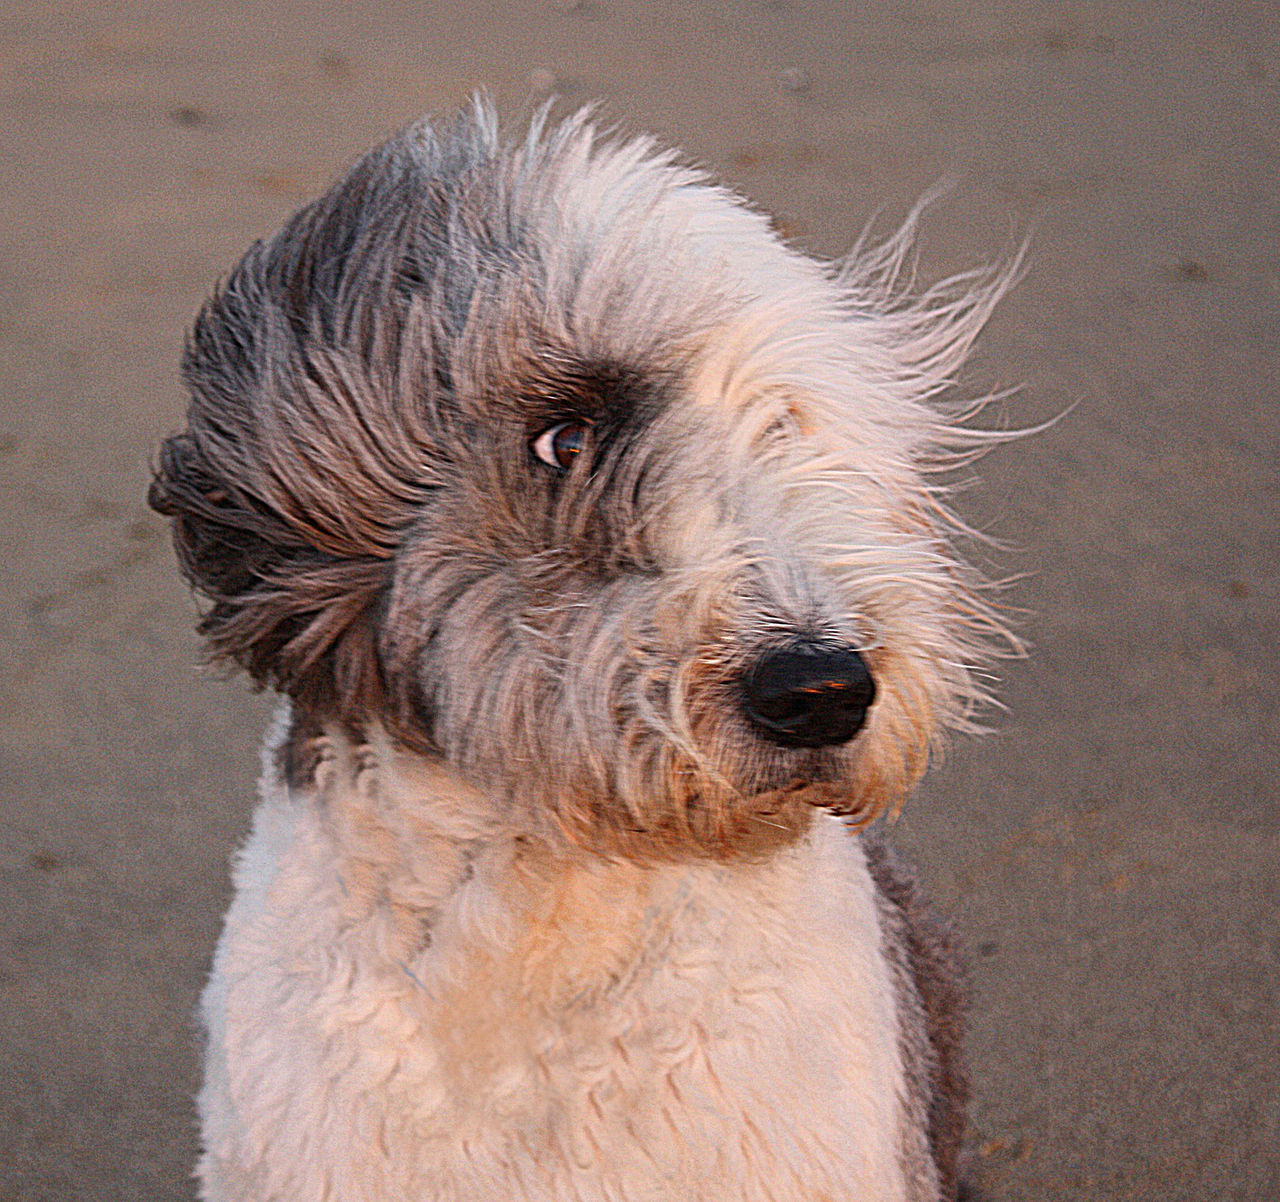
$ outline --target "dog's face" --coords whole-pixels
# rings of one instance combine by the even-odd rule
[[[1005,282],[993,274],[911,300],[894,291],[907,236],[834,270],[784,248],[757,214],[643,142],[601,143],[581,118],[502,150],[480,106],[441,135],[416,126],[373,153],[269,242],[255,246],[199,317],[188,347],[189,429],[166,441],[151,503],[174,519],[175,541],[188,578],[211,602],[201,625],[214,650],[291,696],[300,715],[357,729],[373,723],[482,788],[531,832],[630,854],[736,854],[793,837],[816,803],[867,817],[910,791],[938,729],[964,724],[982,692],[976,677],[998,626],[948,539],[949,521],[927,474],[965,442],[936,405]]]

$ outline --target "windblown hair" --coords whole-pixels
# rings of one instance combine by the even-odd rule
[[[187,345],[188,428],[164,443],[150,503],[171,519],[184,573],[208,603],[199,626],[213,653],[291,697],[301,729],[380,727],[502,796],[533,825],[608,847],[633,838],[650,847],[739,848],[764,829],[795,830],[812,796],[793,797],[796,781],[819,785],[823,804],[865,817],[907,795],[939,731],[968,725],[985,697],[985,670],[1004,635],[980,577],[959,557],[942,475],[984,443],[962,420],[974,408],[951,398],[956,374],[1015,267],[976,272],[913,295],[908,285],[914,218],[883,246],[862,245],[842,264],[821,264],[784,246],[761,215],[645,139],[602,136],[583,112],[553,127],[540,117],[516,146],[501,144],[492,111],[480,101],[446,127],[414,124],[368,155],[272,239],[256,244],[201,312]],[[859,647],[879,689],[866,730],[848,747],[797,751],[762,744],[741,717],[737,682],[755,654],[799,636]],[[590,432],[582,460],[563,473],[530,453],[537,436],[571,421]]]

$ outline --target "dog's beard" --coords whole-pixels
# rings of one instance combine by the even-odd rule
[[[559,845],[635,859],[736,858],[766,855],[803,837],[818,810],[836,813],[859,827],[900,806],[924,769],[930,725],[924,716],[903,714],[889,685],[861,733],[839,748],[782,749],[753,733],[736,709],[720,705],[686,714],[657,713],[652,706],[629,706],[629,721],[601,722],[565,721],[581,713],[556,696],[559,684],[545,683],[541,703],[504,710],[497,702],[472,704],[469,712],[489,716],[463,724],[445,722],[440,747],[447,762],[499,801],[517,830]],[[511,681],[489,680],[495,697],[518,694]]]

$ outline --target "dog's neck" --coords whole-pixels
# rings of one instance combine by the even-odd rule
[[[378,726],[370,726],[359,739],[334,726],[312,732],[312,744],[301,757],[295,742],[296,725],[285,711],[268,743],[268,771],[292,804],[309,808],[342,912],[342,924],[363,940],[376,927],[379,944],[392,960],[411,965],[427,947],[443,953],[469,905],[483,905],[493,925],[506,926],[514,961],[520,963],[524,988],[535,987],[549,1001],[582,996],[594,980],[615,982],[661,933],[653,928],[680,912],[693,880],[705,873],[747,875],[762,861],[749,858],[723,863],[704,856],[683,861],[637,860],[608,856],[527,830],[480,790],[462,780],[437,761],[401,747]],[[289,762],[307,762],[309,779],[289,781]],[[570,957],[556,955],[556,948],[573,949]]]

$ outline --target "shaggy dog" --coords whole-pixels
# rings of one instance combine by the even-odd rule
[[[511,1199],[913,1202],[955,1198],[966,1086],[959,1055],[956,971],[946,936],[921,913],[911,881],[865,824],[907,797],[941,731],[970,726],[999,629],[975,573],[959,558],[938,475],[980,444],[945,393],[1010,273],[975,273],[914,296],[901,286],[912,230],[830,265],[787,248],[760,214],[647,140],[602,137],[582,114],[504,145],[488,106],[478,102],[447,126],[414,125],[362,159],[329,192],[251,250],[199,315],[185,354],[189,428],[165,442],[150,502],[170,517],[184,573],[208,602],[200,626],[212,650],[288,698],[267,740],[260,810],[234,869],[236,892],[202,1006],[208,1037],[200,1179],[209,1202],[491,1202]]]

